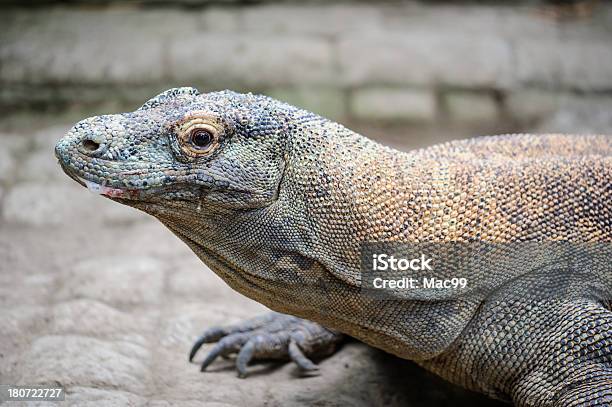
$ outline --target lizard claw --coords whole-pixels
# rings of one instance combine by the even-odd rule
[[[205,358],[201,363],[202,372],[219,356],[226,357],[236,353],[236,367],[239,377],[246,377],[248,364],[253,360],[262,359],[291,359],[305,374],[318,371],[318,366],[309,359],[309,357],[320,357],[332,354],[342,339],[342,334],[325,328],[314,322],[283,314],[273,312],[230,327],[215,327],[207,330],[197,339],[190,352],[189,358],[191,362],[203,344],[216,342]]]

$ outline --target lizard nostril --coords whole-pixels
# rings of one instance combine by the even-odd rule
[[[99,149],[100,145],[100,144],[92,140],[88,139],[82,141],[82,145],[85,150],[91,152],[93,152]]]

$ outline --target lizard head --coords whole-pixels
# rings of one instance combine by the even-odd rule
[[[275,298],[280,295],[287,299],[283,304],[296,310],[313,308],[308,299],[301,299],[295,284],[319,285],[319,276],[326,272],[311,247],[321,247],[309,217],[305,195],[316,201],[331,199],[329,170],[342,171],[322,154],[342,147],[337,141],[343,137],[360,147],[365,141],[352,136],[348,129],[314,114],[268,97],[227,91],[200,94],[193,88],[170,89],[151,99],[135,112],[91,117],[78,123],[56,144],[56,155],[64,171],[82,185],[113,200],[141,210],[157,218],[188,245],[204,262],[235,289],[270,306],[279,305]],[[314,183],[314,187],[302,189],[300,185]]]
[[[80,121],[56,144],[55,153],[64,171],[76,181],[94,191],[125,204],[147,210],[155,207],[155,203],[173,201],[218,207],[247,209],[265,206],[275,200],[284,167],[284,152],[285,122],[280,103],[267,97],[226,91],[202,94],[193,88],[175,88],[164,92],[148,101],[134,112],[93,117]]]

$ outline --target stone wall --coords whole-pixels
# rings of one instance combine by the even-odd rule
[[[388,122],[492,122],[500,120],[531,121],[555,111],[562,104],[575,99],[607,99],[612,92],[612,5],[601,2],[585,15],[557,20],[537,6],[422,4],[404,2],[374,6],[358,2],[338,4],[252,3],[217,3],[204,7],[147,7],[117,4],[101,7],[68,6],[4,9],[0,15],[0,105],[4,108],[60,108],[76,104],[96,104],[102,102],[129,104],[139,103],[159,91],[172,86],[193,85],[204,91],[226,88],[266,93],[337,119]]]

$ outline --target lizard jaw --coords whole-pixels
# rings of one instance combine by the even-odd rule
[[[92,192],[120,202],[129,206],[134,206],[137,201],[150,202],[164,200],[175,200],[195,202],[199,206],[204,198],[211,204],[246,209],[253,209],[268,205],[278,198],[278,190],[274,195],[270,196],[259,191],[252,191],[233,186],[229,180],[220,177],[214,178],[210,175],[193,174],[187,175],[165,174],[166,180],[170,179],[167,185],[150,185],[146,187],[122,188],[115,186],[109,186],[102,177],[88,176],[81,170],[77,170],[71,166],[69,160],[56,149],[56,155],[61,168],[72,179]],[[87,178],[95,178],[95,181]],[[249,200],[245,204],[245,199]]]
[[[128,199],[137,197],[139,195],[137,190],[125,190],[117,188],[108,187],[88,180],[82,179],[82,180],[89,191],[99,195],[107,196],[113,198],[121,198]]]
[[[132,199],[137,198],[139,194],[137,190],[126,190],[118,188],[113,188],[88,180],[77,174],[72,170],[64,165],[60,161],[60,165],[63,171],[71,178],[82,186],[87,188],[90,191],[96,194],[106,196],[110,198],[117,198]]]

